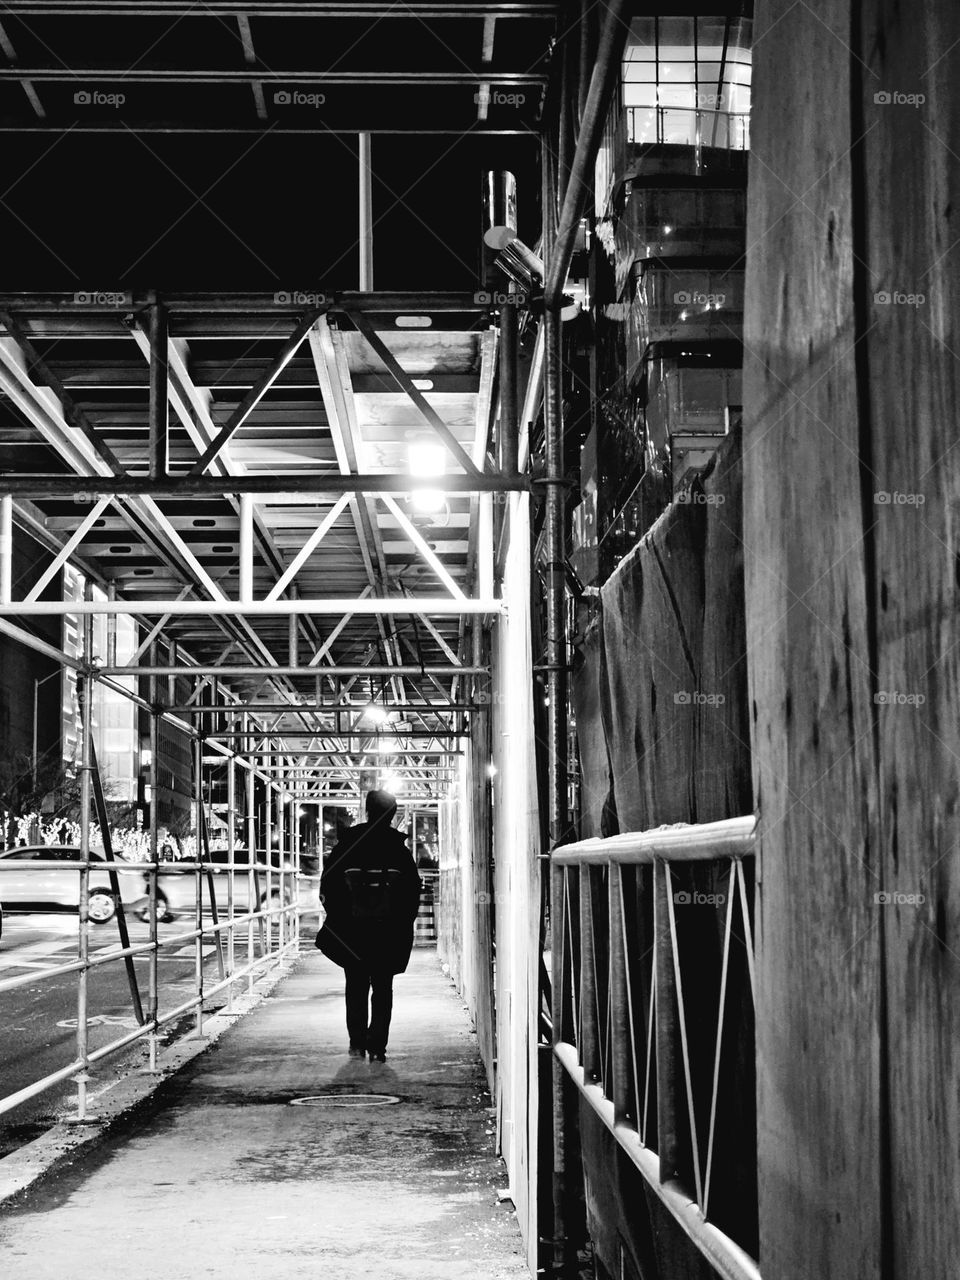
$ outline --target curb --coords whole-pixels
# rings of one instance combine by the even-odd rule
[[[153,1074],[134,1068],[101,1089],[88,1103],[97,1110],[87,1123],[79,1123],[65,1119],[57,1121],[43,1134],[0,1159],[0,1209],[70,1157],[103,1141],[121,1120],[146,1102],[187,1065],[207,1050],[240,1019],[261,1005],[281,982],[296,971],[301,961],[299,954],[288,967],[276,966],[256,981],[252,998],[248,993],[235,997],[232,1011],[221,1010],[204,1018],[204,1035],[200,1038],[186,1034],[165,1049],[158,1059],[158,1070]]]

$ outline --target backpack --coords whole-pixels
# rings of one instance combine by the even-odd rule
[[[348,889],[353,918],[363,920],[385,920],[395,914],[395,891],[402,874],[397,870],[382,868],[354,868],[346,869],[344,874]]]

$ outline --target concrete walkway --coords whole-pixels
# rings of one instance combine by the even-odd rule
[[[305,1280],[369,1277],[384,1280],[497,1280],[528,1276],[510,1204],[498,1204],[496,1192],[506,1184],[505,1168],[493,1154],[493,1115],[469,1020],[453,987],[441,973],[434,951],[415,951],[408,973],[396,979],[393,1029],[385,1065],[347,1057],[341,972],[316,953],[309,953],[268,999],[160,1089],[144,1115],[121,1125],[110,1137],[46,1179],[0,1215],[0,1275],[9,1280]],[[328,1094],[382,1094],[400,1100],[379,1106],[297,1105],[298,1098]]]

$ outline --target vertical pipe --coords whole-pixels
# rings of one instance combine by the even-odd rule
[[[148,1000],[147,1016],[152,1028],[149,1037],[149,1070],[154,1073],[157,1069],[158,1029],[158,877],[159,843],[158,781],[159,719],[156,709],[158,677],[151,675],[149,683],[149,697],[151,705],[149,728],[150,763],[149,856],[151,864],[148,879],[148,923],[150,947],[148,966]],[[149,665],[157,666],[157,647],[154,642],[149,649]]]
[[[515,474],[518,469],[518,337],[517,310],[513,303],[504,303],[500,310],[500,415],[499,468],[503,474]]]
[[[10,493],[0,496],[0,604],[8,604],[12,603],[13,513],[13,497]]]
[[[232,977],[235,970],[235,943],[234,928],[235,906],[235,822],[236,800],[236,772],[235,757],[231,754],[227,761],[227,858],[229,868],[227,878],[227,909],[228,919],[227,942],[227,976]],[[232,982],[227,989],[227,1008],[232,1010],[234,993],[234,988]]]
[[[202,743],[200,738],[196,736],[194,743],[195,828],[196,832],[196,842],[194,854],[195,909],[194,914],[194,927],[197,933],[195,940],[194,959],[195,993],[197,999],[195,1023],[195,1036],[203,1036],[203,960],[201,848],[203,825],[202,766]]]
[[[492,599],[494,588],[493,555],[494,530],[493,525],[493,495],[489,493],[479,494],[478,559],[478,594],[483,599]]]
[[[581,1030],[579,1057],[588,1081],[600,1081],[599,1027],[598,1022],[596,968],[596,954],[593,901],[594,884],[590,866],[583,866],[579,868],[580,890],[580,931],[581,937],[579,987],[580,992]]]
[[[168,701],[170,705],[175,705],[177,701],[177,692],[176,687],[177,677],[172,674],[167,677],[167,691]],[[172,667],[176,666],[178,661],[178,642],[172,639],[169,644],[168,655],[169,664]]]
[[[623,915],[622,897],[623,891],[621,866],[611,861],[608,870],[609,982],[610,1002],[612,1079],[606,1092],[613,1102],[617,1120],[624,1120],[630,1105],[629,1070],[632,1047],[628,1042],[631,1023],[629,1015],[624,932],[620,926]]]
[[[561,842],[567,827],[567,742],[566,721],[567,701],[564,510],[565,504],[562,404],[561,327],[558,312],[550,310],[545,313],[545,388],[544,407],[547,493],[546,497],[545,530],[546,627],[548,774],[548,805],[550,838],[553,845]]]
[[[86,1094],[88,1078],[88,1024],[89,898],[90,826],[92,784],[92,693],[91,669],[93,616],[87,613],[82,619],[82,647],[84,670],[77,683],[81,717],[80,818],[80,853],[82,866],[79,875],[78,912],[78,960],[81,967],[78,971],[76,1056],[81,1068],[75,1078],[77,1086],[77,1120],[86,1120]]]
[[[106,619],[106,650],[107,666],[113,667],[117,665],[117,615],[110,614]],[[116,585],[110,582],[107,586],[107,598],[111,601],[116,600]]]
[[[667,895],[669,891],[666,863],[656,859],[653,867],[654,889],[654,929],[656,992],[655,1024],[657,1101],[657,1150],[660,1162],[660,1181],[665,1182],[676,1179],[680,1170],[680,1142],[677,1113],[676,1056],[678,1032],[676,989]]]
[[[272,807],[273,801],[273,782],[268,782],[265,788],[263,841],[264,839],[266,872],[265,909],[269,910],[271,905],[273,881],[272,877],[273,857],[272,851],[273,823]],[[264,921],[266,933],[266,946],[268,955],[272,952],[273,934],[273,918],[268,914]]]
[[[154,302],[148,310],[148,332],[150,348],[149,381],[149,474],[151,479],[164,479],[168,472],[169,444],[168,341],[167,311],[160,303]]]
[[[257,909],[256,875],[254,868],[256,860],[255,782],[253,768],[248,767],[246,774],[246,805],[248,864],[247,882],[248,914]],[[247,940],[248,994],[253,995],[254,922],[251,914],[248,919]],[[245,732],[248,725],[248,715],[245,711],[242,716],[242,726]]]
[[[254,504],[253,495],[245,493],[240,496],[239,561],[239,597],[242,602],[249,603],[253,601],[253,520]]]
[[[299,619],[297,614],[290,614],[288,620],[288,664],[295,667],[299,665],[299,654],[298,629]],[[297,587],[292,583],[288,589],[288,596],[292,600],[297,598]]]
[[[290,819],[289,809],[291,804],[290,794],[287,790],[286,774],[283,776],[278,793],[277,833],[278,837],[278,905],[281,910],[277,917],[278,955],[282,957],[286,936],[284,907],[285,861]]]
[[[371,138],[369,133],[362,132],[358,135],[359,191],[359,231],[358,235],[360,256],[359,275],[359,288],[361,292],[372,292],[374,288],[373,277],[373,232],[372,199]]]

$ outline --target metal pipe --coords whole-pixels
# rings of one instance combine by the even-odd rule
[[[198,738],[194,744],[193,760],[194,764],[196,850],[195,855],[195,899],[194,903],[196,936],[194,943],[194,966],[195,990],[197,1001],[195,1019],[195,1035],[201,1038],[203,1034],[203,931],[202,908],[202,840],[204,819],[202,785],[202,741]]]
[[[225,495],[273,495],[306,494],[318,498],[330,495],[364,493],[408,493],[419,486],[408,473],[344,473],[324,471],[292,474],[257,474],[218,476],[178,474],[159,479],[143,475],[89,476],[46,474],[0,476],[0,494],[15,496],[19,499],[69,498],[78,503],[93,502],[99,497],[143,495],[171,499],[190,497],[221,498]],[[495,493],[532,490],[534,482],[526,475],[471,472],[467,474],[453,472],[443,475],[442,488],[448,494]]]
[[[150,760],[149,767],[150,789],[149,824],[149,844],[151,868],[148,873],[148,925],[152,949],[149,957],[147,1019],[152,1028],[148,1040],[149,1072],[157,1072],[159,994],[158,969],[158,887],[159,833],[158,784],[159,727],[157,711],[149,712],[149,738]],[[157,705],[157,676],[151,676],[149,683],[151,704]],[[150,646],[150,663],[156,661],[156,643]]]
[[[228,703],[184,705],[168,708],[182,714],[196,715],[207,714],[222,714],[226,717],[238,716],[242,710],[258,713],[276,714],[286,712],[292,713],[329,714],[341,712],[357,712],[362,715],[369,702],[335,702],[311,701],[300,703],[279,702],[263,703]],[[458,711],[474,711],[487,704],[480,702],[451,702],[447,703],[409,702],[387,703],[390,712],[448,713]],[[274,668],[263,668],[258,674],[272,673]],[[373,737],[377,729],[372,728],[366,731]],[[309,736],[313,736],[313,730],[302,730]]]
[[[156,302],[148,308],[149,368],[149,476],[152,481],[165,480],[168,472],[169,448],[168,330],[166,311],[162,305]]]
[[[450,677],[457,675],[488,675],[491,667],[480,663],[457,665],[452,664],[419,666],[411,664],[392,666],[358,665],[354,666],[336,665],[322,668],[314,665],[235,665],[231,666],[213,665],[157,665],[152,663],[145,666],[106,666],[100,669],[100,676],[154,675],[177,676],[195,676],[216,673],[223,681],[241,677],[300,675],[316,678],[323,676],[426,676]],[[51,650],[60,660],[59,651]]]
[[[545,640],[547,673],[548,807],[550,841],[556,847],[567,834],[567,745],[566,731],[567,681],[565,536],[564,523],[565,492],[561,484],[552,484],[547,491],[544,532],[546,597]],[[546,470],[549,477],[559,479],[564,475],[562,405],[561,322],[556,311],[547,311],[544,317],[545,339],[545,384],[544,407]]]
[[[723,1280],[762,1280],[758,1265],[735,1241],[704,1219],[696,1203],[686,1189],[674,1180],[661,1180],[658,1155],[642,1144],[634,1128],[617,1120],[612,1102],[605,1098],[601,1087],[588,1081],[578,1062],[575,1047],[569,1044],[556,1044],[554,1053],[573,1082],[581,1096],[598,1116],[640,1172],[649,1186]]]
[[[244,602],[227,599],[188,601],[41,601],[17,601],[0,605],[0,618],[27,616],[104,615],[118,614],[147,616],[165,614],[174,617],[244,616],[253,617],[285,616],[298,613],[314,615],[343,614],[348,612],[373,616],[423,614],[453,616],[503,612],[503,602],[496,599],[453,598],[449,596],[420,597],[370,598],[362,600],[329,598],[292,601],[286,600]]]
[[[567,182],[553,252],[547,256],[547,276],[543,303],[548,312],[559,307],[575,239],[587,197],[593,188],[592,171],[619,72],[629,26],[629,6],[626,0],[611,0],[607,5],[588,92],[581,119],[580,131]]]
[[[499,466],[502,473],[514,473],[518,471],[518,330],[516,305],[506,302],[500,309],[500,407]]]
[[[90,828],[92,785],[92,682],[88,667],[92,654],[92,618],[84,617],[82,628],[82,652],[85,671],[78,681],[77,690],[80,703],[81,731],[80,800],[80,848],[82,865],[79,874],[78,909],[78,958],[77,1013],[76,1057],[81,1066],[75,1078],[77,1086],[77,1120],[86,1120],[86,1090],[88,1079],[88,1003],[90,844]]]
[[[372,197],[371,136],[369,132],[361,132],[358,136],[359,225],[359,285],[361,292],[373,292],[373,230]]]
[[[558,865],[604,865],[611,863],[651,864],[657,859],[665,861],[711,861],[726,858],[750,857],[754,852],[757,832],[757,819],[753,814],[704,824],[685,824],[641,832],[629,832],[610,837],[589,839],[564,845],[551,853],[551,861]]]
[[[12,600],[13,523],[13,498],[10,492],[0,495],[0,604],[7,604]]]

